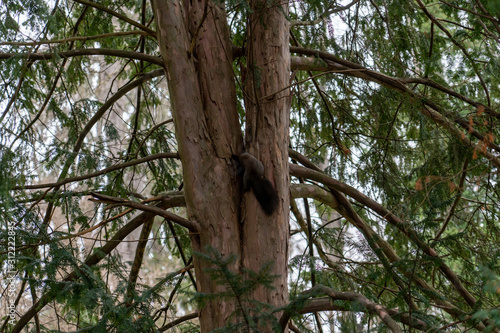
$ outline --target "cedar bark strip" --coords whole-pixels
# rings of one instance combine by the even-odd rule
[[[289,235],[289,180],[288,161],[290,92],[288,88],[290,81],[289,25],[285,16],[288,12],[288,3],[253,0],[250,4],[252,11],[249,20],[246,55],[248,76],[245,87],[246,125],[245,140],[246,151],[252,154],[264,164],[265,176],[274,185],[280,199],[278,210],[270,217],[265,215],[255,197],[249,191],[245,196],[245,208],[242,214],[244,219],[243,232],[244,246],[242,256],[244,266],[256,270],[265,263],[273,262],[271,273],[279,276],[275,281],[274,290],[267,290],[260,288],[256,291],[254,297],[274,306],[282,306],[288,301],[287,277],[288,241]]]

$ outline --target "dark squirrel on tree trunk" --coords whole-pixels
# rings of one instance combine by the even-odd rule
[[[248,191],[251,188],[257,200],[266,214],[270,215],[277,209],[279,202],[279,198],[273,186],[269,180],[264,177],[264,166],[259,160],[249,153],[242,153],[239,157],[239,163],[244,167],[243,182],[243,187],[244,191]]]

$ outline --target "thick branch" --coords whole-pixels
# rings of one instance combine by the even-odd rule
[[[303,189],[297,189],[297,186],[291,186],[291,195],[298,197],[311,193],[313,198],[335,209],[357,228],[361,231],[369,243],[372,237],[375,243],[380,247],[391,263],[398,262],[400,258],[393,249],[386,241],[379,237],[374,238],[375,233],[356,213],[354,218],[345,212],[345,206],[350,206],[350,204],[341,193],[337,196],[333,195],[337,190],[330,187],[334,201],[332,206],[332,200],[324,193],[322,195],[320,191]],[[421,289],[428,291],[438,306],[450,314],[457,318],[463,316],[464,312],[448,301],[444,295],[443,295],[433,287],[429,285],[421,278],[415,275],[412,271],[404,270],[399,267],[401,272],[408,278],[415,282]],[[329,177],[325,174],[313,163],[304,156],[289,148],[289,156],[308,168]],[[341,198],[343,203],[339,203],[337,198]],[[301,188],[305,186],[302,184]],[[340,209],[334,208],[339,207]]]
[[[483,106],[486,113],[500,119],[500,114],[493,109],[480,103],[473,100],[449,88],[443,86],[434,81],[427,78],[409,78],[405,79],[401,79],[402,82],[409,84],[416,84],[414,83],[420,84],[434,88],[449,95],[461,100],[472,106],[477,107]]]
[[[292,197],[296,198],[305,196],[310,197],[334,209],[361,232],[374,252],[379,258],[381,262],[388,260],[391,264],[397,262],[401,259],[388,242],[378,236],[368,224],[356,214],[348,214],[349,209],[344,208],[351,205],[346,201],[341,205],[333,194],[324,190],[317,186],[313,185],[303,185],[293,184],[290,188]],[[430,294],[437,305],[455,317],[459,317],[464,313],[453,305],[438,291],[412,272],[404,269],[400,266],[398,266],[399,271],[416,284],[421,289]],[[402,291],[407,288],[393,271],[391,265],[384,265],[387,272],[392,275],[395,283],[399,285]],[[332,263],[323,252],[319,242],[316,246],[321,258],[332,268],[339,269],[336,264]],[[305,230],[305,224],[300,221],[299,217],[300,213],[293,202],[291,202],[291,211],[296,215],[298,224]],[[297,156],[300,160],[316,169],[316,167],[301,155],[292,151],[291,156]],[[411,308],[418,309],[412,299],[408,297],[406,300]],[[382,250],[385,257],[380,254],[378,250]]]
[[[355,63],[344,60],[328,53],[295,47],[291,47],[291,52],[295,52],[299,54],[314,56],[314,58],[298,57],[299,56],[292,57],[292,69],[301,70],[328,71],[334,71],[355,77],[364,79],[381,84],[389,88],[398,90],[403,92],[398,84],[393,84],[396,82],[404,84],[420,84],[431,87],[463,101],[476,108],[480,106],[484,107],[486,113],[500,119],[500,113],[491,108],[473,100],[449,88],[443,86],[434,81],[427,78],[393,78],[366,68]],[[347,69],[357,69],[357,71],[347,71]],[[239,48],[234,51],[239,53]]]
[[[321,311],[349,311],[349,307],[333,304],[331,298],[327,297],[322,298],[316,298],[307,300],[304,304],[303,308],[296,312],[300,314],[304,314]],[[398,321],[419,330],[424,331],[428,331],[430,328],[426,322],[411,316],[407,313],[401,313],[396,309],[387,309],[387,312],[394,318]]]
[[[377,314],[392,332],[403,332],[396,322],[391,316],[386,308],[379,304],[373,302],[361,294],[353,292],[340,292],[319,284],[312,288],[303,292],[297,301],[291,303],[291,308],[294,309],[294,303],[300,304],[304,298],[308,298],[322,294],[327,295],[332,301],[339,300],[344,300],[353,303],[359,304],[372,313]],[[284,331],[293,311],[289,310],[285,310],[285,311],[280,319],[280,325]]]
[[[422,114],[423,114],[431,119],[436,123],[447,130],[451,133],[455,135],[465,146],[472,147],[474,150],[482,155],[492,162],[495,166],[500,167],[500,159],[487,150],[480,146],[475,144],[462,132],[451,123],[448,118],[444,116],[431,107],[425,105],[421,110]],[[499,146],[492,144],[486,144],[483,140],[480,144],[490,146],[494,148]]]

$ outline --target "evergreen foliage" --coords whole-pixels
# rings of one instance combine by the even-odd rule
[[[290,4],[291,46],[317,51],[312,55],[295,51],[293,58],[307,58],[314,63],[309,70],[292,69],[290,123],[291,149],[309,158],[324,174],[359,191],[403,222],[399,226],[368,203],[345,193],[354,213],[338,208],[338,217],[328,202],[308,200],[300,210],[306,220],[305,206],[311,209],[309,230],[292,214],[293,245],[289,268],[290,306],[277,309],[247,297],[258,288],[268,288],[274,276],[269,274],[270,262],[255,270],[235,271],[236,256],[222,257],[215,248],[203,253],[193,250],[189,231],[163,217],[155,218],[134,210],[129,203],[154,205],[186,217],[185,202],[178,198],[183,185],[181,162],[164,154],[178,151],[168,91],[162,69],[150,3],[134,0],[88,2],[78,1],[9,0],[1,5],[0,18],[0,141],[0,211],[1,313],[0,331],[9,332],[15,325],[9,321],[7,303],[15,300],[17,312],[15,323],[37,302],[43,305],[26,327],[40,332],[157,332],[212,299],[236,299],[238,306],[221,332],[257,331],[263,324],[280,331],[280,316],[286,312],[302,332],[339,331],[390,331],[375,312],[359,299],[338,299],[324,292],[304,293],[318,284],[336,291],[355,293],[383,306],[404,330],[461,332],[472,329],[492,332],[500,328],[500,183],[498,177],[500,149],[500,0],[448,1],[335,1],[301,0]],[[251,10],[247,1],[226,1],[227,19],[235,54],[247,46],[247,18]],[[262,75],[259,67],[245,68],[246,60],[237,55],[233,64],[241,125],[245,124],[243,83],[250,70],[259,87]],[[225,291],[209,294],[197,291],[190,258],[204,262]],[[332,305],[320,314],[303,313],[305,308],[322,297],[330,297]],[[314,179],[302,184],[292,176],[292,188],[312,184],[338,200],[333,187]],[[325,52],[358,68],[335,69],[320,52]],[[118,201],[89,203],[90,191],[127,201],[128,206]],[[186,321],[176,328],[186,333],[200,330],[196,323]],[[126,236],[149,225],[143,238]],[[472,304],[456,285],[460,284],[476,301]],[[9,267],[10,254],[15,253],[15,267]],[[15,231],[15,251],[8,239]],[[435,110],[441,120],[429,115],[429,109]],[[446,267],[458,277],[452,281]],[[131,274],[136,263],[141,273]],[[152,76],[131,87],[147,74]],[[428,246],[438,255],[429,255]]]

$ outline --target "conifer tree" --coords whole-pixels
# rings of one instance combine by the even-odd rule
[[[312,332],[495,331],[500,329],[499,195],[500,5],[497,0],[445,1],[240,1],[182,0],[122,1],[13,1],[3,3],[0,13],[0,63],[3,88],[0,92],[0,238],[1,332],[37,331],[156,332],[175,328],[185,332]]]

